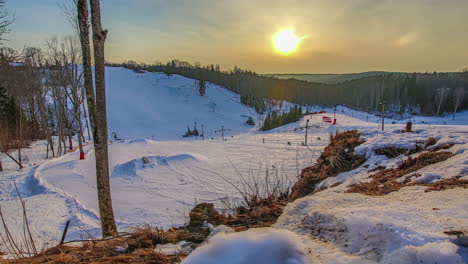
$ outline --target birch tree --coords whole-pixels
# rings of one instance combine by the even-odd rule
[[[77,0],[78,20],[83,61],[85,84],[85,88],[87,97],[88,113],[93,133],[96,162],[96,169],[99,209],[103,236],[116,236],[117,230],[112,205],[109,177],[108,149],[107,142],[107,120],[106,105],[105,82],[105,61],[104,46],[107,34],[107,31],[102,29],[101,22],[100,0],[90,0],[92,29],[93,29],[93,38],[95,69],[95,88],[96,92],[94,93],[92,82],[91,59],[91,51],[89,37],[89,23],[88,4],[87,0]]]

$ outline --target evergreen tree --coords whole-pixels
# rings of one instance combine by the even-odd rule
[[[0,121],[2,121],[9,127],[14,127],[16,123],[18,110],[16,103],[13,97],[9,97],[5,88],[1,86],[0,87]]]
[[[204,96],[206,92],[206,85],[205,80],[202,79],[198,81],[198,86],[199,94],[200,96]]]

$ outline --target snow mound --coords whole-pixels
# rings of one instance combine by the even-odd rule
[[[220,233],[209,239],[208,243],[196,249],[194,252],[181,262],[183,264],[248,264],[252,263],[261,264],[303,264],[307,263],[303,254],[296,243],[297,238],[293,233],[285,230],[277,230],[266,228],[265,229],[251,230],[244,232],[227,234]]]
[[[135,159],[128,162],[115,166],[115,167],[111,175],[111,178],[119,178],[134,177],[138,176],[137,173],[140,168],[143,168],[143,161],[140,159]]]
[[[137,143],[144,144],[149,144],[155,141],[147,139],[132,139],[127,141],[129,142],[127,143],[132,144],[139,144]],[[124,143],[124,141],[121,142]]]
[[[446,242],[444,243],[429,243],[420,247],[410,246],[406,246],[390,254],[383,259],[382,263],[388,264],[395,263],[407,264],[418,263],[442,263],[463,264],[465,263],[461,256],[458,254],[459,248],[455,245],[451,243]]]
[[[154,168],[158,166],[170,166],[174,164],[183,164],[187,165],[190,163],[196,162],[199,160],[193,156],[189,154],[178,154],[180,155],[168,156],[155,156],[143,157],[138,159],[134,159],[125,163],[121,164],[115,166],[111,176],[111,178],[120,178],[135,177],[139,176],[139,172],[149,168]],[[145,160],[150,163],[145,163],[144,159]]]

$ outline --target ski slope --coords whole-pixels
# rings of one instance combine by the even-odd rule
[[[257,118],[254,110],[240,103],[240,96],[213,84],[207,84],[205,96],[199,96],[195,80],[176,75],[170,77],[161,73],[139,73],[123,68],[106,67],[108,125],[111,133],[115,132],[118,138],[124,139],[135,138],[148,138],[156,140],[180,140],[189,125],[192,130],[196,121],[199,132],[204,125],[205,138],[220,137],[221,133],[213,132],[222,128],[231,129],[230,134],[237,134],[248,131],[251,127],[245,124],[248,117]]]

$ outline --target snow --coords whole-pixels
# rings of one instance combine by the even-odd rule
[[[213,84],[207,84],[205,96],[198,96],[195,80],[176,75],[169,77],[161,73],[139,73],[123,68],[117,68],[107,67],[106,71],[108,122],[109,130],[116,133],[117,137],[125,139],[134,138],[147,138],[159,140],[180,140],[187,130],[188,124],[192,130],[196,121],[198,129],[201,133],[201,125],[204,125],[205,138],[220,137],[220,133],[215,133],[214,130],[220,130],[222,125],[227,129],[231,129],[229,135],[235,135],[250,130],[250,126],[244,125],[249,115],[254,119],[257,115],[254,110],[239,103],[240,96]]]
[[[220,225],[213,228],[212,229],[208,237],[208,239],[209,239],[214,236],[220,233],[233,233],[234,231],[233,229],[227,226],[223,225]]]
[[[257,133],[255,128],[245,125],[246,117],[252,110],[240,103],[239,96],[209,83],[206,96],[202,98],[196,94],[193,80],[177,76],[168,77],[162,74],[154,73],[137,74],[129,70],[118,68],[107,68],[109,124],[119,138],[125,138],[109,145],[112,198],[119,230],[124,231],[130,227],[149,224],[167,228],[186,224],[190,210],[196,204],[202,202],[213,202],[219,210],[225,209],[224,201],[233,202],[241,196],[236,188],[243,187],[243,181],[252,182],[257,177],[264,177],[266,171],[277,172],[291,184],[302,168],[311,165],[327,142],[326,136],[321,134],[324,140],[310,139],[308,148],[301,147],[305,135],[280,128],[276,133],[267,134]],[[52,240],[57,243],[66,220],[72,220],[67,240],[100,235],[95,174],[94,150],[92,144],[85,145],[86,160],[79,160],[77,151],[57,158],[45,159],[46,142],[40,141],[23,150],[23,156],[28,156],[29,160],[22,171],[17,170],[14,163],[1,156],[5,172],[0,172],[2,178],[11,180],[0,182],[0,200],[18,200],[14,193],[13,181],[17,182],[23,196],[28,195],[37,202],[59,207],[59,203],[65,204],[68,211],[62,213],[49,225],[43,227]],[[199,131],[204,123],[205,141],[198,138],[181,138],[188,123],[192,127],[196,120]],[[151,119],[159,111],[174,118],[165,122]],[[226,141],[221,141],[221,135],[212,131],[223,126],[232,130],[225,132]],[[211,101],[217,104],[214,113],[210,107],[206,112],[205,104]],[[15,210],[19,211],[18,203],[1,204]],[[151,97],[155,100],[144,101],[143,96]],[[142,162],[144,157],[149,160],[149,165]],[[44,195],[53,195],[56,199],[52,200]],[[118,119],[127,115],[129,120]],[[145,108],[148,112],[141,112],[141,108]]]
[[[184,241],[182,241],[176,244],[169,244],[157,245],[155,249],[155,251],[162,254],[171,255],[175,255],[180,253],[189,254],[192,250],[192,243]]]
[[[336,114],[337,125],[322,122],[322,116],[333,117],[333,110],[314,106],[309,110],[319,111],[324,109],[328,113],[304,116],[300,121],[264,132],[257,131],[260,124],[258,114],[240,103],[239,96],[213,84],[208,84],[207,95],[201,98],[197,93],[194,80],[175,75],[171,77],[157,73],[138,73],[120,68],[107,68],[108,112],[110,130],[123,140],[116,140],[109,145],[112,198],[119,231],[124,231],[132,227],[148,224],[166,228],[183,225],[187,222],[189,210],[196,204],[203,202],[214,203],[217,210],[224,210],[223,202],[239,201],[239,189],[247,182],[262,181],[266,171],[277,172],[290,184],[294,182],[301,169],[312,165],[329,141],[329,133],[357,129],[365,143],[357,147],[355,152],[366,156],[368,160],[356,169],[325,180],[316,189],[322,191],[290,203],[274,227],[237,233],[224,226],[214,228],[207,243],[193,252],[183,263],[231,263],[468,263],[468,251],[454,243],[456,237],[443,234],[450,229],[467,231],[468,190],[459,188],[438,192],[425,192],[425,187],[417,186],[407,187],[384,196],[374,197],[345,192],[351,184],[369,181],[374,169],[380,166],[391,168],[398,166],[404,157],[391,158],[375,154],[375,149],[391,147],[412,149],[433,136],[438,142],[428,149],[447,143],[456,144],[448,150],[455,155],[445,161],[428,166],[401,178],[420,183],[431,183],[455,177],[468,178],[468,112],[458,113],[452,123],[451,117],[408,117],[404,120],[386,120],[385,131],[380,131],[380,117],[338,106]],[[0,156],[5,171],[0,173],[0,206],[14,235],[21,239],[22,230],[21,209],[14,185],[15,182],[25,202],[33,235],[40,248],[56,244],[67,220],[72,220],[67,240],[100,235],[95,174],[94,150],[92,144],[85,146],[86,160],[79,160],[79,154],[75,152],[56,158],[45,159],[46,142],[39,140],[21,152],[27,157],[24,170],[18,170],[15,164],[4,156]],[[182,251],[188,253],[190,246],[182,242],[178,244],[162,245],[155,250],[168,253]],[[189,124],[192,130],[195,121],[199,130],[204,124],[205,140],[196,137],[182,138]],[[401,133],[407,120],[414,121],[413,133]],[[222,126],[230,130],[225,133],[226,141],[221,141],[220,132],[214,132]],[[248,116],[252,116],[257,123],[255,127],[245,125]],[[309,122],[307,146],[303,146],[307,118]],[[284,101],[282,107],[293,105]]]
[[[206,244],[198,248],[190,255],[180,263],[185,264],[216,264],[222,262],[226,264],[246,264],[250,263],[267,264],[303,264],[307,263],[300,246],[296,241],[298,240],[294,234],[285,230],[277,230],[267,228],[263,229],[253,229],[246,232],[234,233],[229,234],[219,233],[208,240]]]
[[[287,206],[275,227],[292,231],[298,234],[311,236],[316,239],[325,240],[347,253],[380,263],[463,263],[462,256],[459,255],[459,248],[450,242],[452,238],[442,232],[449,230],[465,230],[468,217],[468,212],[462,208],[468,208],[468,199],[460,199],[468,194],[467,189],[454,189],[441,192],[424,192],[424,187],[406,187],[397,192],[375,197],[352,193],[343,193],[328,189],[295,201]],[[436,262],[442,259],[446,262]]]
[[[265,144],[248,142],[257,138],[247,136],[240,139],[233,139],[229,141],[155,141],[149,140],[139,141],[127,140],[114,143],[109,145],[111,184],[115,214],[122,231],[128,227],[144,223],[161,226],[166,228],[183,225],[187,220],[188,213],[193,206],[202,202],[214,202],[218,209],[223,209],[222,204],[223,199],[239,199],[240,197],[236,187],[242,187],[242,180],[237,174],[237,169],[248,181],[253,174],[264,173],[266,169],[275,170],[289,178],[292,183],[297,173],[296,163],[301,167],[311,163],[311,158],[319,155],[321,147],[302,148],[274,143]],[[78,152],[43,163],[35,171],[35,177],[48,189],[64,193],[69,197],[74,197],[83,209],[97,216],[98,210],[95,174],[95,162],[92,148],[89,146],[85,148],[87,159],[83,161],[78,160]],[[150,163],[144,165],[143,157],[147,158]]]

